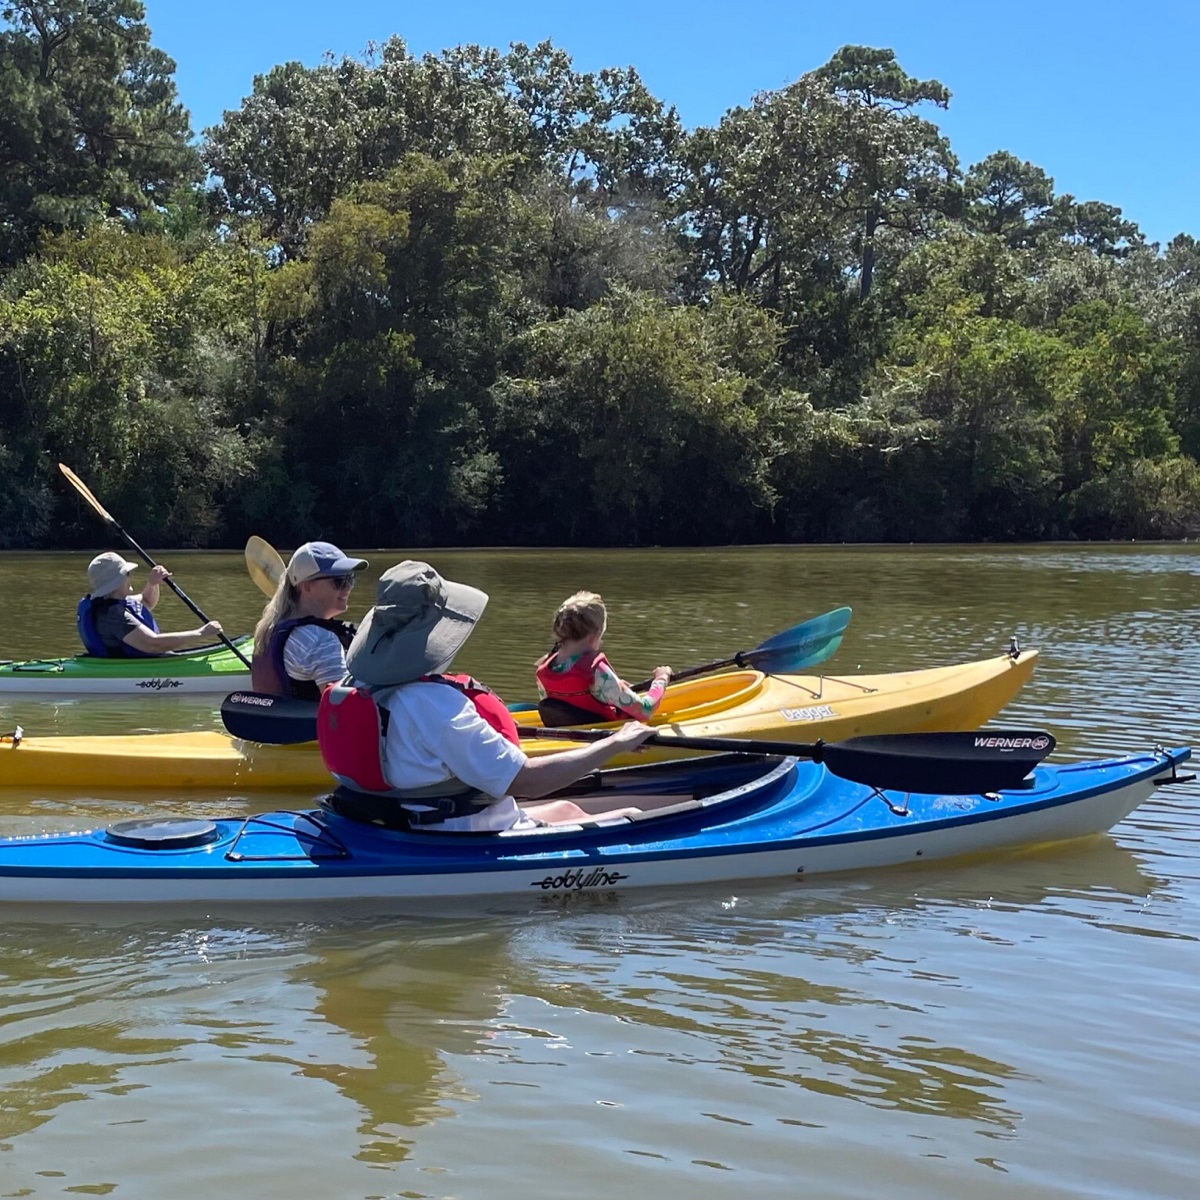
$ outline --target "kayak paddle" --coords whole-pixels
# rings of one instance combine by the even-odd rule
[[[271,544],[256,535],[252,535],[247,541],[244,552],[247,568],[252,581],[267,597],[273,597],[285,572],[285,562]]]
[[[1033,768],[1053,751],[1056,739],[1042,731],[1012,730],[983,730],[979,731],[869,735],[832,743],[795,743],[751,739],[676,736],[668,733],[651,735],[643,745],[771,756],[795,756],[823,763],[833,775],[875,788],[905,792],[955,794],[980,794],[1019,786]],[[521,728],[522,737],[596,742],[610,735],[606,730]]]
[[[239,691],[226,696],[220,707],[220,715],[227,731],[235,737],[264,744],[283,745],[316,741],[316,727],[317,701],[250,691]]]
[[[99,502],[88,488],[70,468],[60,462],[59,469],[68,481],[90,506],[128,542],[137,554],[152,568],[158,565],[150,556]],[[167,585],[192,612],[207,624],[211,620],[203,612],[169,576],[164,581]],[[217,636],[225,646],[233,651],[249,670],[250,661],[222,631]]]
[[[852,614],[850,607],[841,607],[806,621],[773,636],[751,650],[737,652],[732,656],[672,673],[671,683],[732,667],[752,667],[766,674],[794,673],[825,660],[837,650]],[[642,692],[651,686],[653,678],[632,685],[634,691]]]
[[[976,794],[1016,787],[1055,747],[1054,737],[1041,731],[984,730],[977,732],[955,732],[873,735],[832,743],[790,743],[781,741],[653,734],[644,744],[690,750],[808,758],[824,764],[838,777],[881,789],[919,793]],[[268,744],[292,744],[316,740],[316,702],[255,692],[234,692],[221,704],[221,716],[227,730],[235,737]],[[593,742],[610,736],[611,730],[520,728],[521,737]]]

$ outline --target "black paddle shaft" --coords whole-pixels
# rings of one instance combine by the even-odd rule
[[[158,565],[148,553],[120,524],[116,519],[109,514],[108,518],[116,531],[123,536],[134,550],[152,568]],[[164,582],[192,612],[207,624],[211,620],[171,578],[167,577]],[[250,661],[223,631],[216,635],[226,647],[233,651],[249,670]]]
[[[1055,741],[1047,732],[1002,730],[865,736],[835,743],[793,743],[780,741],[652,734],[646,744],[669,748],[769,756],[797,756],[821,762],[836,776],[883,790],[920,793],[981,794],[1019,786],[1039,762],[1053,751]],[[238,738],[268,744],[292,744],[316,740],[316,702],[256,692],[236,692],[224,698],[220,714],[228,732]],[[611,736],[610,730],[520,727],[521,737],[596,742]]]
[[[907,792],[957,794],[978,794],[1019,786],[1037,764],[1054,749],[1054,738],[1041,731],[1005,731],[992,731],[878,735],[855,738],[836,743],[795,743],[754,739],[714,738],[652,734],[644,744],[681,749],[804,757],[825,764],[832,773],[847,780],[882,789]],[[522,736],[593,742],[610,735],[603,730],[521,729]]]

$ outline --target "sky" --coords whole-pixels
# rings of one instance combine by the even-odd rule
[[[511,43],[550,40],[570,54],[578,71],[633,65],[655,97],[676,107],[686,128],[716,124],[728,110],[822,65],[845,43],[891,48],[909,75],[940,80],[953,93],[948,112],[930,108],[926,115],[941,125],[964,169],[997,150],[1007,150],[1052,175],[1057,192],[1116,205],[1152,240],[1164,244],[1182,230],[1200,238],[1200,120],[1195,101],[1196,52],[1200,45],[1200,0],[1010,0],[1003,4],[971,4],[969,0],[687,0],[617,0],[588,4],[562,0],[447,0],[416,4],[385,0],[144,0],[153,44],[175,58],[177,87],[198,133],[251,93],[254,76],[290,59],[316,66],[324,54],[361,56],[368,45],[398,34],[415,55],[469,43],[505,48]]]

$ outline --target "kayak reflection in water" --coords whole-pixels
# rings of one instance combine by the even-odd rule
[[[160,583],[171,574],[162,564],[153,566],[140,595],[134,596],[130,573],[138,568],[138,564],[124,559],[119,553],[109,551],[96,555],[87,568],[89,592],[79,601],[76,625],[87,653],[99,657],[134,657],[157,656],[214,640],[223,631],[219,621],[209,621],[200,628],[172,633],[161,632],[152,614],[160,595]]]
[[[593,820],[576,804],[562,800],[518,807],[514,797],[536,799],[574,782],[619,754],[636,748],[653,733],[649,727],[631,721],[603,740],[545,758],[529,759],[520,747],[516,723],[498,696],[468,676],[444,674],[482,614],[489,598],[482,590],[444,579],[427,563],[405,561],[385,572],[377,585],[376,605],[367,614],[346,655],[353,686],[332,688],[323,695],[318,724],[322,756],[343,787],[378,793],[386,789],[409,822],[450,831],[492,831]],[[603,816],[629,815],[639,810],[624,808]],[[381,723],[375,705],[385,712]]]

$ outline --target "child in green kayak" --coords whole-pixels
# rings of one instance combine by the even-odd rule
[[[670,666],[655,667],[650,688],[641,696],[618,676],[600,649],[607,625],[607,611],[601,596],[595,592],[580,591],[568,598],[557,610],[553,621],[554,647],[537,665],[537,683],[540,695],[539,712],[547,725],[581,724],[630,718],[646,722],[659,707],[672,674]]]

